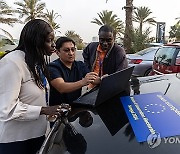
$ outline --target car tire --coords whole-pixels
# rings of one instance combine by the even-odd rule
[[[149,76],[149,75],[152,70],[152,68],[149,69],[145,72],[144,76]]]

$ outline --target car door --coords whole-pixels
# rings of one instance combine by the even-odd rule
[[[158,50],[155,56],[153,64],[153,71],[157,74],[164,74],[175,73],[174,71],[176,70],[174,70],[176,55],[177,57],[177,52],[175,47],[171,47],[171,46],[169,47],[164,47]]]
[[[177,48],[177,55],[175,59],[175,65],[173,69],[173,72],[180,72],[180,48]]]

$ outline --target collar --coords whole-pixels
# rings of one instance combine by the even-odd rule
[[[59,60],[58,60],[61,65],[65,68],[71,70],[77,67],[76,65],[76,61],[73,62],[71,68],[71,69],[66,66],[60,59],[59,57]]]
[[[100,43],[97,47],[97,52],[106,52],[104,51],[103,51],[100,45]]]
[[[115,44],[116,43],[113,43],[110,49],[109,48],[109,52],[108,50],[105,57],[106,59],[109,55],[111,51]],[[104,51],[103,51],[99,43],[97,47],[97,52],[106,52]]]

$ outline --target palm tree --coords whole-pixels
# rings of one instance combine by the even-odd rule
[[[133,32],[132,17],[132,10],[134,9],[133,4],[133,0],[126,0],[126,6],[122,7],[125,9],[126,13],[125,26],[125,30],[123,42],[124,48],[127,53],[131,53],[132,51],[132,42]],[[107,2],[109,0],[106,0],[106,4]]]
[[[20,21],[16,18],[11,17],[14,15],[12,14],[16,12],[16,11],[12,9],[10,9],[12,8],[8,6],[4,1],[0,0],[0,23],[7,24],[11,26],[13,26],[14,22],[15,23]]]
[[[66,32],[65,35],[66,36],[74,40],[78,49],[82,49],[84,46],[82,38],[81,39],[80,35],[76,34],[75,31],[70,30]]]
[[[56,30],[60,28],[60,25],[54,21],[59,17],[61,16],[59,14],[54,12],[54,10],[51,11],[51,12],[47,10],[47,12],[45,18],[49,23],[55,31],[56,33],[56,31],[60,33],[60,31]]]
[[[149,17],[152,12],[151,11],[148,7],[141,7],[137,8],[134,12],[133,19],[133,21],[139,23],[139,31],[141,35],[142,33],[143,24],[146,23],[153,25],[156,25],[156,20],[155,22],[154,17]]]
[[[21,22],[16,18],[11,17],[14,15],[12,14],[17,12],[16,11],[12,9],[12,8],[7,5],[7,3],[2,0],[0,0],[0,23],[5,24],[12,26],[13,26],[14,23],[19,22]],[[13,39],[12,35],[5,30],[1,28],[0,29],[0,30],[4,32],[5,34],[5,35],[9,36],[10,39]]]
[[[179,21],[176,23],[179,24],[180,22],[180,17],[174,18]]]
[[[142,34],[140,33],[139,28],[135,29],[134,28],[133,41],[133,49],[134,53],[141,50],[146,48],[148,43],[150,43],[153,39],[153,38],[149,36],[151,32],[150,29],[150,27],[146,28],[148,29],[144,29],[146,30],[142,32]]]
[[[177,41],[180,41],[180,24],[178,21],[175,25],[171,26],[171,28],[169,32],[170,36],[170,38],[176,38]]]
[[[133,4],[133,0],[126,0],[126,6],[122,7],[124,8],[126,12],[125,25],[125,33],[123,41],[124,48],[127,53],[131,53],[133,52],[132,49],[133,51],[132,47],[133,33],[133,29],[132,16],[133,8],[134,10]]]
[[[43,11],[46,5],[44,4],[46,3],[40,2],[42,0],[23,0],[23,2],[15,2],[14,4],[18,5],[19,7],[17,9],[19,14],[19,18],[21,18],[25,16],[27,17],[25,19],[24,22],[27,22],[34,19],[39,18],[45,18],[45,13]]]
[[[82,43],[83,42],[82,38],[77,34],[76,35],[75,31],[70,30],[66,32],[65,35],[66,36],[72,39],[77,43],[75,44]]]
[[[7,37],[8,37],[12,40],[13,40],[13,36],[7,31],[1,28],[0,29]]]
[[[94,17],[93,21],[90,22],[93,23],[94,23],[101,26],[103,25],[107,25],[111,26],[114,30],[115,34],[115,38],[116,38],[116,34],[120,35],[123,34],[124,34],[124,26],[122,21],[118,18],[116,14],[113,14],[113,11],[103,10],[105,11],[103,11],[99,13],[97,13],[99,17],[99,19],[95,18]]]

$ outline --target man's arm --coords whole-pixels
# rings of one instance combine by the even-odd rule
[[[119,48],[116,56],[116,71],[118,71],[124,69],[128,67],[128,62],[126,56],[125,50],[123,48],[119,47],[117,48]]]
[[[90,43],[83,51],[82,55],[84,60],[84,64],[86,65],[89,70],[91,70],[90,61],[89,51],[89,47]]]
[[[83,56],[84,62],[90,71],[91,69],[92,71],[92,66],[96,56],[96,50],[99,43],[97,42],[93,42],[89,44],[88,44],[86,48],[84,49],[82,54]]]
[[[89,72],[91,73],[87,73],[85,77],[83,79],[76,82],[65,82],[63,78],[60,77],[52,80],[51,83],[51,85],[55,88],[61,93],[69,93],[79,89],[83,87],[84,86],[88,85],[90,83],[94,82],[97,77],[97,74],[94,72]]]

